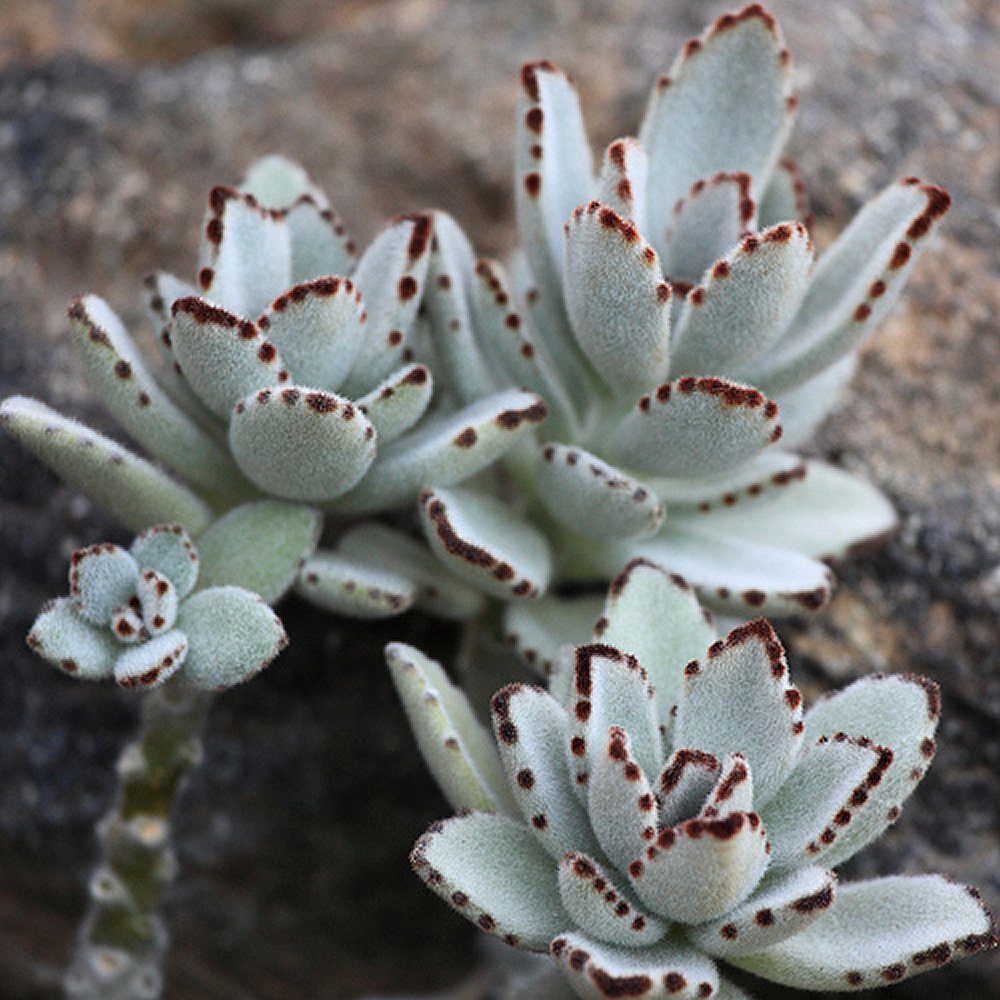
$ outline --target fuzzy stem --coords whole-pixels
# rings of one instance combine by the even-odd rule
[[[189,687],[179,677],[144,696],[139,739],[125,747],[118,761],[119,789],[112,811],[97,825],[103,858],[89,880],[90,906],[79,933],[75,954],[64,980],[66,996],[75,1000],[130,1000],[159,997],[162,990],[161,966],[167,943],[167,932],[157,912],[162,893],[175,874],[176,862],[170,843],[170,815],[187,771],[201,761],[202,747],[199,731],[213,697],[210,693]]]

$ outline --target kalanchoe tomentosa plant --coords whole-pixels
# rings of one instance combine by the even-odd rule
[[[779,615],[820,606],[829,598],[832,577],[824,561],[883,535],[896,524],[891,506],[877,490],[822,462],[804,460],[792,452],[828,411],[855,364],[856,349],[894,304],[926,238],[950,205],[946,192],[910,177],[878,194],[816,263],[795,165],[778,158],[794,117],[795,99],[789,92],[789,57],[773,17],[756,4],[721,18],[700,38],[688,42],[671,71],[654,86],[638,136],[611,142],[596,178],[576,92],[568,78],[549,62],[525,65],[517,121],[515,188],[521,247],[510,280],[499,263],[476,259],[461,235],[438,224],[442,278],[427,287],[438,381],[464,402],[507,385],[527,386],[545,398],[551,411],[534,447],[523,446],[505,459],[522,489],[520,497],[507,506],[469,489],[428,489],[421,498],[425,532],[441,558],[497,596],[537,595],[559,580],[609,578],[629,558],[642,554],[685,576],[706,603],[733,615],[756,609]],[[527,611],[508,626],[519,639]],[[542,615],[558,618],[556,603]]]
[[[161,272],[147,279],[147,304],[162,356],[159,366],[149,363],[112,309],[96,295],[84,295],[69,305],[70,330],[94,387],[128,433],[183,481],[36,400],[13,396],[0,407],[0,423],[63,477],[135,530],[159,521],[176,521],[197,537],[219,512],[262,494],[360,515],[408,505],[429,484],[451,485],[482,470],[545,416],[546,406],[534,393],[505,389],[443,415],[426,415],[433,391],[430,371],[413,360],[420,336],[418,320],[433,240],[431,215],[400,216],[379,235],[360,258],[325,198],[299,167],[275,156],[255,163],[240,188],[216,187],[210,194],[196,286]],[[399,613],[434,586],[430,598],[438,610],[462,616],[479,605],[442,571],[427,571],[426,551],[377,533],[354,551],[318,554],[303,568],[301,592],[336,610],[367,616]],[[365,559],[379,544],[408,569],[408,578]]]
[[[783,648],[766,620],[757,619],[716,640],[688,586],[653,564],[637,559],[615,579],[590,644],[563,649],[547,690],[517,683],[504,688],[491,700],[495,745],[440,667],[409,646],[390,644],[387,659],[423,752],[458,816],[433,825],[415,846],[411,859],[418,875],[458,912],[514,947],[550,953],[571,988],[581,997],[742,997],[719,970],[726,963],[778,983],[813,990],[857,990],[890,984],[997,943],[996,927],[976,891],[937,875],[892,876],[839,885],[834,870],[894,822],[934,754],[940,695],[932,680],[909,675],[868,676],[803,711],[801,693],[791,685]]]
[[[133,1000],[158,997],[162,989],[161,965],[167,946],[167,931],[157,912],[160,896],[177,869],[169,835],[172,809],[185,775],[201,758],[200,726],[215,692],[245,681],[266,667],[287,643],[283,625],[265,600],[277,600],[294,580],[303,554],[314,548],[319,525],[316,513],[267,499],[240,506],[219,519],[203,534],[201,556],[180,524],[159,525],[141,532],[127,549],[107,542],[74,552],[69,575],[70,594],[45,605],[26,638],[30,647],[68,674],[82,680],[113,678],[123,687],[144,692],[140,737],[124,749],[119,761],[119,793],[111,810],[98,826],[103,856],[89,883],[91,905],[79,932],[77,950],[64,981],[67,996],[88,1000]],[[264,538],[247,538],[253,530],[263,530]]]

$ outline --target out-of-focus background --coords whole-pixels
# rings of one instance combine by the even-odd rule
[[[140,278],[155,267],[192,278],[201,217],[211,185],[235,182],[255,156],[280,151],[304,163],[361,242],[397,213],[433,205],[455,214],[483,254],[504,254],[512,244],[512,118],[520,63],[546,56],[576,76],[595,149],[637,128],[652,78],[667,69],[682,42],[735,3],[657,0],[0,0],[0,394],[29,393],[106,429],[114,428],[86,387],[64,336],[66,302],[80,291],[99,291],[135,330],[143,329]],[[814,620],[784,625],[795,676],[809,698],[871,670],[926,672],[942,685],[945,704],[937,760],[894,829],[853,864],[852,873],[944,871],[980,886],[995,912],[1000,903],[1000,284],[997,272],[1000,108],[1000,5],[988,0],[770,0],[793,54],[801,111],[790,146],[807,179],[821,249],[869,196],[894,179],[914,173],[947,187],[956,201],[942,232],[919,264],[903,302],[868,346],[850,392],[816,439],[815,451],[879,484],[896,501],[904,526],[893,542],[845,566],[833,605]],[[412,615],[376,627],[345,623],[290,600],[281,608],[294,642],[262,678],[219,699],[207,726],[207,765],[190,781],[177,820],[181,873],[165,907],[173,933],[168,998],[335,998],[446,987],[467,975],[479,957],[474,931],[421,887],[405,861],[412,840],[448,808],[424,774],[379,656],[384,640],[404,638],[451,660],[458,638],[448,627]],[[0,440],[0,998],[53,998],[80,914],[95,847],[91,831],[113,796],[113,760],[136,722],[135,701],[122,693],[72,682],[30,656],[22,640],[42,600],[64,591],[67,559],[74,547],[127,535],[4,438]],[[895,1000],[986,1000],[999,994],[996,955],[975,958],[893,988]],[[764,984],[758,998],[787,995]]]

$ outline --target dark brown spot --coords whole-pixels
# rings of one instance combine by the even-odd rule
[[[391,330],[387,337],[387,343],[393,347],[399,346],[403,339],[403,335],[401,331],[397,330]]]
[[[405,275],[399,279],[398,286],[398,296],[401,301],[406,301],[412,298],[417,294],[419,286],[415,278],[410,275]]]
[[[935,755],[936,746],[935,741],[931,738],[925,738],[921,741],[920,748],[920,753],[926,758],[931,758]]]
[[[115,374],[119,379],[124,380],[130,379],[133,373],[131,366],[125,359],[119,359],[115,364],[113,369]]]
[[[723,925],[720,929],[720,935],[727,940],[734,940],[738,935],[737,927],[731,923]]]
[[[584,756],[586,753],[586,741],[584,737],[576,736],[571,739],[570,744],[571,751],[574,756]]]
[[[540,174],[536,172],[530,172],[524,178],[524,186],[529,195],[536,198],[540,192],[542,184],[542,179]]]
[[[890,269],[898,269],[904,266],[909,260],[912,254],[912,250],[909,243],[901,242],[896,245],[889,263]]]
[[[477,921],[478,925],[484,930],[489,931],[493,930],[496,926],[496,922],[493,917],[487,914],[482,914]]]
[[[478,436],[474,428],[468,427],[461,432],[454,440],[454,444],[461,448],[470,448],[476,443]]]
[[[533,826],[537,829],[542,830],[546,829],[548,824],[546,816],[543,814],[536,814],[531,821]]]
[[[686,979],[680,972],[672,971],[665,974],[664,979],[664,986],[668,993],[677,993],[683,991],[687,985]]]
[[[282,390],[280,394],[282,402],[289,406],[293,406],[297,403],[301,395],[298,389],[289,388],[288,389]]]
[[[729,276],[730,272],[730,267],[727,261],[723,260],[719,260],[714,266],[712,270],[712,276],[716,279],[723,279]]]
[[[60,661],[60,668],[66,673],[73,674],[79,671],[79,666],[76,661],[71,658],[65,658]]]
[[[866,303],[861,303],[856,309],[854,313],[854,320],[857,322],[863,322],[870,316],[872,311],[870,306]]]
[[[762,908],[755,913],[754,919],[757,924],[764,927],[772,926],[775,922],[775,918],[773,912],[770,908]]]
[[[896,982],[904,978],[907,969],[903,963],[895,963],[886,967],[881,970],[881,977],[887,981],[892,982]]]

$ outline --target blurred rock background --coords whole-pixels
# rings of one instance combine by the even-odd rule
[[[0,394],[29,393],[108,430],[113,427],[87,389],[63,335],[66,301],[81,291],[99,291],[134,329],[142,329],[140,278],[155,266],[192,276],[201,217],[211,185],[235,182],[255,156],[280,151],[304,163],[362,242],[399,212],[435,204],[465,224],[481,253],[502,254],[512,245],[511,136],[518,67],[545,56],[575,74],[595,148],[637,128],[653,76],[667,69],[682,42],[731,5],[693,0],[283,0],[0,0]],[[895,178],[914,173],[947,187],[956,201],[941,236],[920,262],[903,302],[872,341],[844,404],[822,429],[814,451],[878,483],[897,502],[904,528],[888,545],[845,566],[833,605],[814,620],[784,625],[796,678],[808,698],[872,669],[929,673],[944,689],[938,759],[893,831],[856,861],[854,873],[944,871],[980,886],[994,911],[1000,909],[1000,283],[997,271],[1000,108],[1000,6],[990,0],[770,0],[793,54],[801,111],[790,149],[803,166],[824,247],[865,200]],[[181,873],[166,907],[173,934],[167,997],[328,998],[441,988],[463,979],[477,961],[473,932],[409,875],[406,851],[428,822],[449,812],[420,765],[381,661],[380,646],[393,637],[415,642],[449,662],[459,639],[448,627],[412,615],[377,627],[346,624],[290,600],[281,608],[294,644],[261,679],[218,700],[206,731],[208,764],[190,781],[177,819]],[[94,855],[92,825],[110,805],[116,752],[135,724],[135,702],[123,694],[72,683],[29,655],[22,640],[42,600],[64,591],[66,562],[74,547],[125,534],[5,439],[0,443],[0,998],[56,997]],[[994,952],[884,991],[898,1000],[982,1000],[999,995],[1000,965]],[[759,985],[759,1000],[787,994]]]

